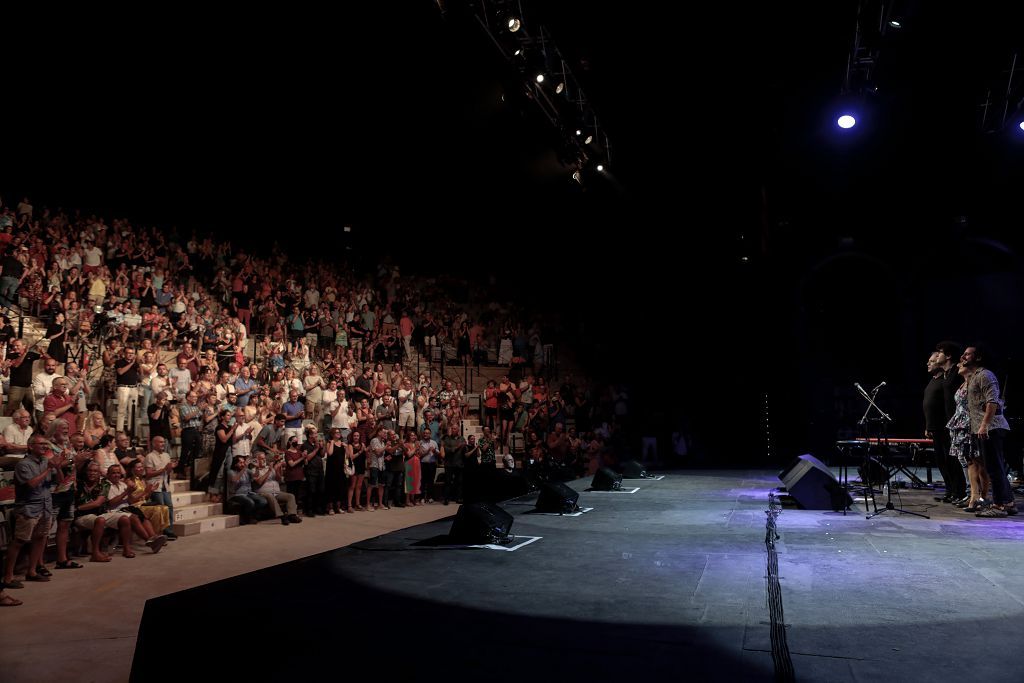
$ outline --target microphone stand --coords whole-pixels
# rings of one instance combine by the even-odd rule
[[[889,466],[889,455],[888,424],[892,422],[892,418],[879,407],[875,401],[882,384],[874,388],[870,396],[859,385],[854,384],[858,391],[867,402],[868,406],[859,424],[863,426],[869,421],[869,415],[872,409],[878,412],[879,433],[878,440],[887,477],[885,482],[886,488],[886,503],[883,509],[879,509],[874,495],[874,490],[870,480],[869,455],[866,458],[864,472],[869,478],[868,487],[874,511],[866,514],[866,519],[870,519],[887,511],[894,511],[903,514],[909,514],[925,518],[931,518],[924,514],[906,510],[901,507],[896,507],[892,501],[892,485],[888,482],[892,475]],[[870,453],[870,437],[868,436],[866,454]],[[867,497],[865,497],[865,505],[867,510]]]

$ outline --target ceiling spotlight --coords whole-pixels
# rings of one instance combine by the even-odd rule
[[[590,144],[593,140],[593,136],[592,134],[588,134],[584,140],[584,144]]]
[[[560,82],[555,86],[555,93],[560,94],[564,91],[565,87],[565,86],[564,82]]]
[[[902,23],[896,20],[890,20],[888,23],[890,27],[898,29],[902,27]]]
[[[840,128],[847,129],[853,128],[856,124],[856,120],[855,117],[849,114],[844,114],[839,116],[837,120],[837,124]]]
[[[572,179],[576,181],[577,183],[582,184],[582,179],[581,174],[579,170],[575,170],[572,175]]]
[[[523,48],[518,48],[514,51],[513,56],[517,57],[522,56],[523,52]]]
[[[602,164],[598,164],[595,169],[599,172],[603,172],[604,171],[604,167]]]
[[[545,79],[545,77],[543,73],[538,73],[535,79],[537,83],[543,83]]]
[[[514,33],[521,29],[521,20],[517,17],[510,15],[505,18],[505,23],[509,31]]]
[[[1023,131],[1024,131],[1024,120],[1022,120],[1019,124],[1019,128]]]
[[[582,134],[582,130],[577,128],[575,132],[576,136],[581,136]]]

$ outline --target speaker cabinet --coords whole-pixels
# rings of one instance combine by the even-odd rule
[[[852,497],[842,487],[826,466],[809,453],[797,457],[783,470],[779,473],[779,477],[789,493],[802,509],[825,510],[841,510],[852,504]]]
[[[543,482],[540,486],[540,493],[536,505],[536,510],[540,512],[559,513],[571,513],[578,510],[578,503],[579,493],[561,482]]]
[[[449,533],[450,540],[471,545],[492,544],[507,542],[513,519],[512,515],[496,505],[488,503],[461,504]]]
[[[591,485],[591,489],[601,491],[620,490],[623,476],[606,467],[602,467],[594,475]]]
[[[639,462],[635,460],[630,460],[622,463],[621,468],[624,479],[639,479],[646,478],[647,474],[643,465]]]

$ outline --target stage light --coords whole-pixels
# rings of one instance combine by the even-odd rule
[[[589,145],[593,140],[593,135],[588,133],[584,140],[584,144],[585,144]]]
[[[581,174],[579,170],[575,170],[572,175],[572,179],[576,181],[577,183],[582,184],[582,178]]]
[[[602,172],[604,171],[604,167],[601,163],[596,166],[596,170],[600,172]]]
[[[520,30],[521,26],[521,20],[517,17],[513,15],[507,15],[504,20],[504,22],[510,32],[514,33]]]
[[[582,130],[577,128],[575,132],[576,136],[581,136],[582,134]]]
[[[545,77],[543,73],[538,73],[535,78],[536,81],[539,85],[539,83],[543,83],[545,79]]]
[[[856,118],[852,115],[848,114],[844,114],[839,116],[837,120],[837,124],[840,128],[847,129],[853,128],[856,124]]]
[[[523,48],[518,48],[514,51],[513,56],[518,57],[522,56],[523,52]]]
[[[890,27],[898,29],[902,27],[902,25],[900,21],[896,20],[890,20],[888,23]]]
[[[555,90],[556,94],[560,94],[564,91],[565,87],[565,83],[564,82],[560,82],[556,85]]]
[[[1018,125],[1019,128],[1023,131],[1024,131],[1024,120],[1021,120]]]

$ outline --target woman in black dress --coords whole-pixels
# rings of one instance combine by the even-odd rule
[[[342,507],[345,490],[344,464],[346,457],[346,445],[343,440],[338,429],[331,429],[330,438],[326,446],[325,495],[326,493],[328,514],[343,513]]]
[[[46,335],[49,340],[47,354],[61,365],[67,363],[67,352],[65,344],[66,331],[64,312],[58,312],[53,321],[47,328]]]
[[[365,510],[360,504],[362,484],[366,473],[366,447],[362,440],[361,432],[353,431],[350,435],[350,452],[348,457],[352,460],[355,474],[349,478],[347,496],[348,510]],[[353,508],[353,495],[356,500]]]

